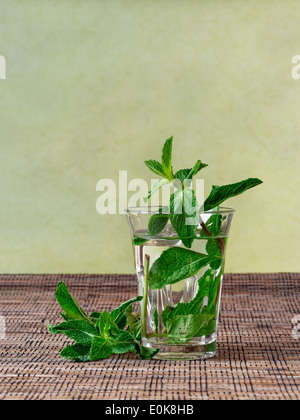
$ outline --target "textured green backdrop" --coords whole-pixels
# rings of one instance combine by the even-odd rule
[[[0,52],[7,60],[7,80],[0,80],[0,139],[1,145],[0,272],[133,272],[133,261],[128,228],[124,216],[99,216],[96,211],[96,183],[103,176],[117,180],[119,170],[127,170],[130,178],[146,176],[150,181],[151,175],[142,161],[149,158],[157,158],[164,139],[174,134],[175,148],[174,163],[176,167],[189,167],[198,157],[211,165],[204,172],[208,192],[212,183],[223,184],[254,176],[264,180],[264,184],[226,203],[237,210],[229,241],[226,270],[231,272],[300,271],[299,247],[300,217],[299,212],[300,82],[291,78],[291,58],[300,52],[300,2],[268,0],[84,0],[0,0]]]

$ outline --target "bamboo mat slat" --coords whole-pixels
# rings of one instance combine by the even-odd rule
[[[217,357],[204,361],[142,361],[132,354],[114,356],[98,362],[80,363],[63,360],[58,354],[70,339],[60,335],[52,336],[46,329],[46,324],[60,322],[60,309],[54,297],[57,281],[64,280],[71,292],[87,312],[114,308],[127,299],[137,295],[135,277],[130,275],[0,275],[0,321],[5,319],[6,334],[0,333],[0,399],[42,399],[171,400],[240,399],[300,399],[300,338],[293,336],[292,331],[295,326],[291,320],[300,313],[300,273],[274,273],[270,274],[226,274],[223,286]]]

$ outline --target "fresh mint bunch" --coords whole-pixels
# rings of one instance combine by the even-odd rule
[[[139,313],[132,313],[132,305],[136,302],[142,301],[143,297],[139,296],[124,303],[114,310],[110,312],[104,310],[101,312],[92,312],[90,316],[86,314],[69,292],[64,282],[59,282],[56,291],[56,297],[63,310],[62,316],[65,321],[56,326],[50,325],[46,326],[51,334],[58,334],[62,333],[75,341],[75,344],[69,345],[61,351],[61,356],[66,359],[70,359],[76,361],[93,361],[106,358],[114,354],[121,354],[129,352],[134,352],[140,359],[151,359],[159,350],[142,346],[140,342],[140,333],[141,329]]]
[[[219,205],[228,199],[238,195],[262,183],[259,178],[251,178],[232,184],[220,186],[213,186],[210,193],[203,203],[198,203],[194,191],[189,187],[194,176],[208,165],[198,160],[192,168],[179,170],[174,174],[172,164],[172,148],[173,136],[164,143],[161,162],[150,160],[145,162],[149,169],[163,177],[149,193],[147,199],[166,183],[172,182],[175,188],[175,192],[171,194],[168,207],[159,209],[157,213],[151,216],[148,225],[148,233],[150,237],[155,236],[162,232],[169,221],[181,241],[182,246],[173,246],[162,252],[160,256],[152,263],[146,275],[148,285],[150,289],[161,289],[166,286],[175,284],[196,274],[206,266],[210,267],[198,281],[198,291],[194,299],[188,303],[179,303],[172,308],[168,306],[160,315],[165,328],[165,333],[170,343],[188,340],[192,338],[210,334],[215,330],[216,316],[216,299],[221,277],[224,270],[224,254],[226,242],[226,238],[219,235],[222,224],[222,215],[219,211]],[[196,238],[206,240],[205,254],[190,249]],[[205,224],[201,218],[201,212],[213,210],[212,214]],[[135,245],[143,245],[148,240],[136,238]]]

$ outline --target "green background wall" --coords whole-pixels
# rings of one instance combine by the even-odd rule
[[[162,144],[166,137],[174,135],[174,167],[190,167],[198,157],[211,165],[203,173],[208,194],[211,185],[235,182],[252,176],[261,178],[265,184],[225,203],[237,210],[229,241],[226,268],[228,272],[300,271],[299,155],[300,149],[300,82],[291,77],[291,58],[300,52],[300,1],[252,0],[84,0],[2,0],[0,8],[0,54],[5,56],[7,64],[7,80],[0,80],[0,168],[1,180],[0,233],[0,272],[118,272],[133,273],[133,260],[128,228],[124,215],[100,216],[96,211],[96,182],[103,177],[118,180],[118,170],[128,170],[128,178],[152,177],[142,161],[149,158],[159,158]]]

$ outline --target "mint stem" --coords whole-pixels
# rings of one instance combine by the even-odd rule
[[[149,263],[150,259],[149,255],[145,254],[144,271],[144,286],[143,301],[142,320],[142,334],[146,339],[147,331],[146,323],[147,313],[148,290],[149,270]]]
[[[208,236],[212,236],[210,232],[203,221],[202,222],[202,218],[201,220],[200,218],[201,222],[200,224],[204,231]]]

